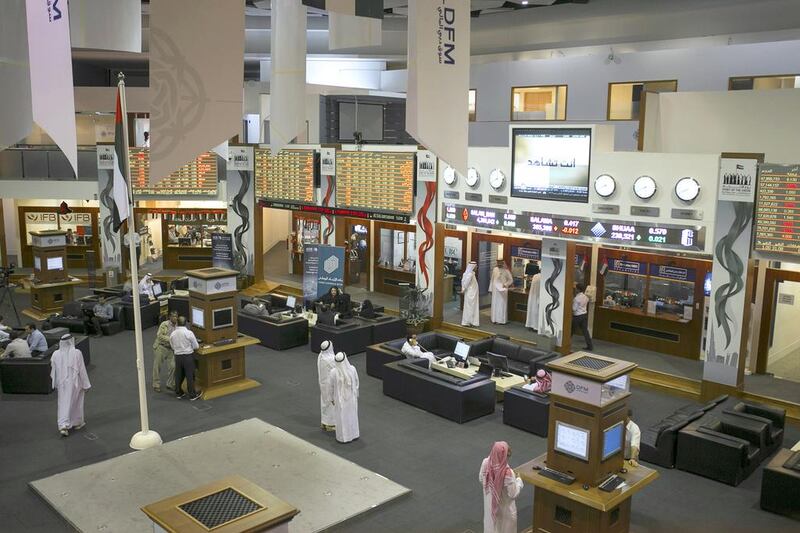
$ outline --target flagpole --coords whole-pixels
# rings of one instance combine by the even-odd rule
[[[143,351],[141,307],[138,291],[138,267],[135,240],[134,201],[130,169],[128,135],[128,127],[125,92],[124,75],[121,71],[118,75],[118,86],[120,97],[123,139],[123,145],[125,172],[128,190],[129,206],[127,222],[129,243],[128,242],[131,276],[131,284],[133,296],[134,327],[140,414],[141,430],[132,436],[130,443],[130,447],[137,450],[147,449],[162,444],[162,439],[158,433],[150,429],[147,402]]]

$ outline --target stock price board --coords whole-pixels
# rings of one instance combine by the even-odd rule
[[[704,250],[705,228],[635,222],[591,219],[530,212],[519,212],[503,209],[447,203],[442,203],[443,223],[458,224],[494,230],[499,230],[566,239],[613,243],[633,246],[667,248],[682,250]]]
[[[765,252],[795,254],[800,254],[800,165],[790,166],[765,164],[760,167],[757,189],[754,250]]]
[[[336,154],[336,207],[358,209],[375,212],[409,214],[413,211],[414,164],[414,152],[391,152],[343,151]]]
[[[314,200],[314,177],[315,167],[313,150],[283,150],[275,157],[270,157],[270,149],[255,149],[255,189],[257,198],[302,204],[312,204]]]
[[[189,196],[217,196],[218,174],[217,155],[212,152],[203,153],[194,160],[184,165],[167,177],[153,180],[150,179],[150,156],[148,148],[129,148],[129,156],[132,188],[135,195],[158,196],[170,195]]]

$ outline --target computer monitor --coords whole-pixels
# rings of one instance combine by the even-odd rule
[[[204,323],[204,314],[203,309],[194,307],[191,307],[191,324],[200,328],[205,328]]]
[[[225,308],[216,309],[212,311],[212,329],[218,329],[233,326],[233,307],[227,307]]]
[[[623,444],[624,428],[623,422],[620,422],[605,429],[603,433],[603,446],[602,461],[620,452],[622,449]]]
[[[490,352],[487,352],[488,359],[489,365],[493,367],[496,374],[502,371],[508,372],[508,358],[505,356]]]
[[[156,282],[153,286],[153,294],[156,298],[157,297],[162,294],[162,287],[160,283]]]
[[[296,303],[296,297],[294,296],[287,296],[286,302],[286,306],[289,308],[293,309],[295,307]]]
[[[35,270],[40,271],[41,271],[41,258],[38,256],[34,256],[34,266]]]
[[[470,347],[468,344],[462,341],[458,341],[456,345],[454,350],[454,354],[459,360],[466,361],[469,355]]]
[[[588,462],[588,454],[590,430],[570,425],[560,421],[556,421],[555,426],[554,450],[578,458]]]
[[[51,271],[54,270],[63,270],[63,256],[58,256],[56,257],[47,257],[47,270]]]

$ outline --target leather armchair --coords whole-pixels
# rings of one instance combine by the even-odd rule
[[[58,343],[50,345],[46,353],[38,357],[6,359],[0,360],[0,383],[3,393],[10,394],[48,394],[52,391],[50,373],[51,366],[50,361],[52,354],[58,347]],[[81,350],[87,369],[91,363],[90,341],[88,337],[76,338],[76,348]]]
[[[283,350],[307,344],[309,336],[308,328],[309,324],[307,319],[303,317],[297,317],[285,318],[275,315],[267,317],[260,317],[239,311],[238,316],[238,332],[258,338],[263,346],[277,350]]]
[[[141,312],[142,328],[144,329],[158,325],[160,318],[160,304],[157,300],[141,306]],[[128,303],[123,301],[121,304],[124,310],[123,316],[124,318],[123,323],[125,330],[134,330],[134,319],[133,304],[132,302]]]
[[[403,337],[407,331],[405,320],[401,318],[394,316],[377,313],[375,317],[371,318],[358,317],[358,320],[372,325],[372,343],[380,343]]]
[[[78,333],[84,335],[89,333],[85,323],[83,310],[92,310],[94,306],[97,302],[97,298],[91,296],[71,302],[65,303],[62,315],[52,316],[48,321],[51,328],[57,328],[61,327],[66,328],[72,333]],[[108,322],[101,324],[101,330],[104,335],[109,336],[121,332],[123,328],[125,309],[119,301],[112,302],[113,316]]]
[[[693,411],[686,413],[676,412],[665,418],[654,425],[642,431],[640,446],[640,460],[668,468],[675,468],[678,432],[690,423],[701,418],[705,413],[696,407]]]
[[[784,409],[776,408],[754,403],[738,402],[729,409],[725,409],[723,413],[754,421],[768,423],[768,429],[765,456],[768,456],[781,447],[784,435],[785,415],[786,413]]]
[[[504,393],[503,410],[503,423],[546,438],[548,433],[550,399],[548,394],[531,391],[518,386],[510,389]]]
[[[433,371],[411,361],[399,361],[384,365],[383,394],[458,423],[463,423],[494,412],[495,404],[495,383],[484,376],[476,376],[468,380],[462,380],[437,371]]]
[[[372,344],[372,325],[355,319],[340,321],[337,325],[316,324],[311,327],[311,335],[309,345],[311,352],[319,353],[321,343],[325,340],[330,340],[333,344],[334,348],[336,352],[342,351],[349,355],[360,353],[365,351],[367,346]]]
[[[401,350],[406,340],[405,334],[399,338],[380,344],[373,344],[366,348],[366,358],[367,374],[378,379],[383,379],[383,368],[385,364],[406,359]],[[461,339],[452,335],[438,332],[425,332],[416,336],[419,344],[428,351],[432,352],[437,357],[452,354],[456,345]]]

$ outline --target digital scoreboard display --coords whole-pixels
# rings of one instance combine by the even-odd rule
[[[765,164],[760,166],[757,187],[754,250],[771,253],[800,254],[800,165],[790,166]]]
[[[443,223],[458,224],[493,230],[499,230],[551,237],[638,246],[700,251],[704,250],[705,242],[705,228],[648,223],[639,221],[614,221],[528,212],[516,212],[504,209],[448,203],[442,203]]]
[[[415,152],[398,152],[336,151],[336,207],[374,212],[400,214],[406,216],[412,214],[414,202]]]
[[[218,174],[217,154],[210,152],[203,153],[194,160],[184,165],[168,176],[162,179],[150,180],[150,156],[148,148],[129,148],[129,154],[132,190],[135,195],[157,196],[168,195],[193,196],[217,196]]]
[[[255,149],[255,189],[257,197],[263,199],[304,204],[314,204],[314,195],[315,158],[313,150],[283,150],[275,157],[270,157],[270,149]]]

